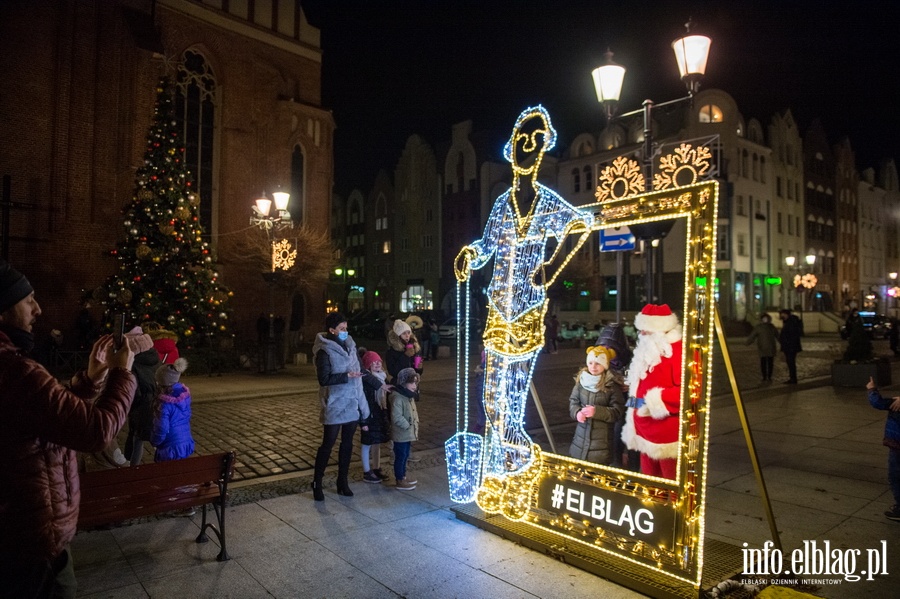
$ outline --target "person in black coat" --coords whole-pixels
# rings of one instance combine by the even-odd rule
[[[785,356],[786,363],[789,373],[789,378],[784,384],[797,384],[796,357],[798,353],[802,351],[801,343],[802,329],[802,324],[799,318],[788,309],[782,309],[779,313],[779,317],[783,323],[782,329],[779,334],[779,341],[781,349]]]

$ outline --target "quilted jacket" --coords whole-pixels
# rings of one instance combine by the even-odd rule
[[[79,509],[80,493],[76,451],[101,452],[123,426],[136,389],[136,380],[131,372],[116,367],[110,371],[104,387],[94,385],[84,372],[77,374],[68,386],[61,384],[38,363],[24,356],[5,334],[0,332],[0,433],[0,532],[0,561],[6,565],[49,560],[59,554],[75,535]]]

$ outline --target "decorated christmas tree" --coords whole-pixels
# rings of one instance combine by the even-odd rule
[[[199,219],[200,197],[194,192],[190,174],[184,162],[185,148],[174,116],[173,94],[167,79],[162,79],[157,86],[157,99],[142,166],[137,170],[134,196],[124,210],[125,237],[111,253],[119,260],[118,272],[92,293],[94,300],[104,305],[108,316],[115,313],[125,313],[128,325],[154,321],[175,332],[188,344],[198,335],[230,335],[228,299],[233,294],[220,283],[211,251]]]

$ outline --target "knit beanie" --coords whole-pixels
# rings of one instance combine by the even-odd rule
[[[124,335],[126,342],[133,353],[138,354],[153,348],[153,341],[150,335],[144,333],[140,326],[137,326]]]
[[[418,373],[412,368],[405,368],[400,371],[397,376],[397,381],[396,381],[398,385],[404,385],[412,381],[418,381],[419,377]]]
[[[381,356],[377,353],[373,351],[367,351],[362,357],[362,364],[365,369],[370,370],[373,363],[378,362],[382,362]]]
[[[0,314],[17,304],[32,293],[33,289],[30,283],[23,274],[11,267],[7,262],[0,260]]]
[[[393,328],[393,332],[399,337],[406,332],[411,332],[411,327],[407,323],[400,319],[394,321]]]
[[[347,321],[347,319],[344,315],[339,312],[330,312],[326,317],[325,322],[326,330],[331,329],[335,329],[342,323]]]
[[[609,369],[609,364],[616,355],[616,352],[612,349],[601,346],[593,346],[586,349],[586,365],[595,362],[600,364]]]
[[[178,358],[174,363],[161,365],[156,371],[155,376],[156,382],[163,387],[170,387],[179,382],[181,374],[186,370],[188,363],[185,358]]]

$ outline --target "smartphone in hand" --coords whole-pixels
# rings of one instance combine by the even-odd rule
[[[124,313],[119,313],[114,316],[113,329],[113,333],[116,350],[120,350],[124,342],[124,321],[125,317]]]

